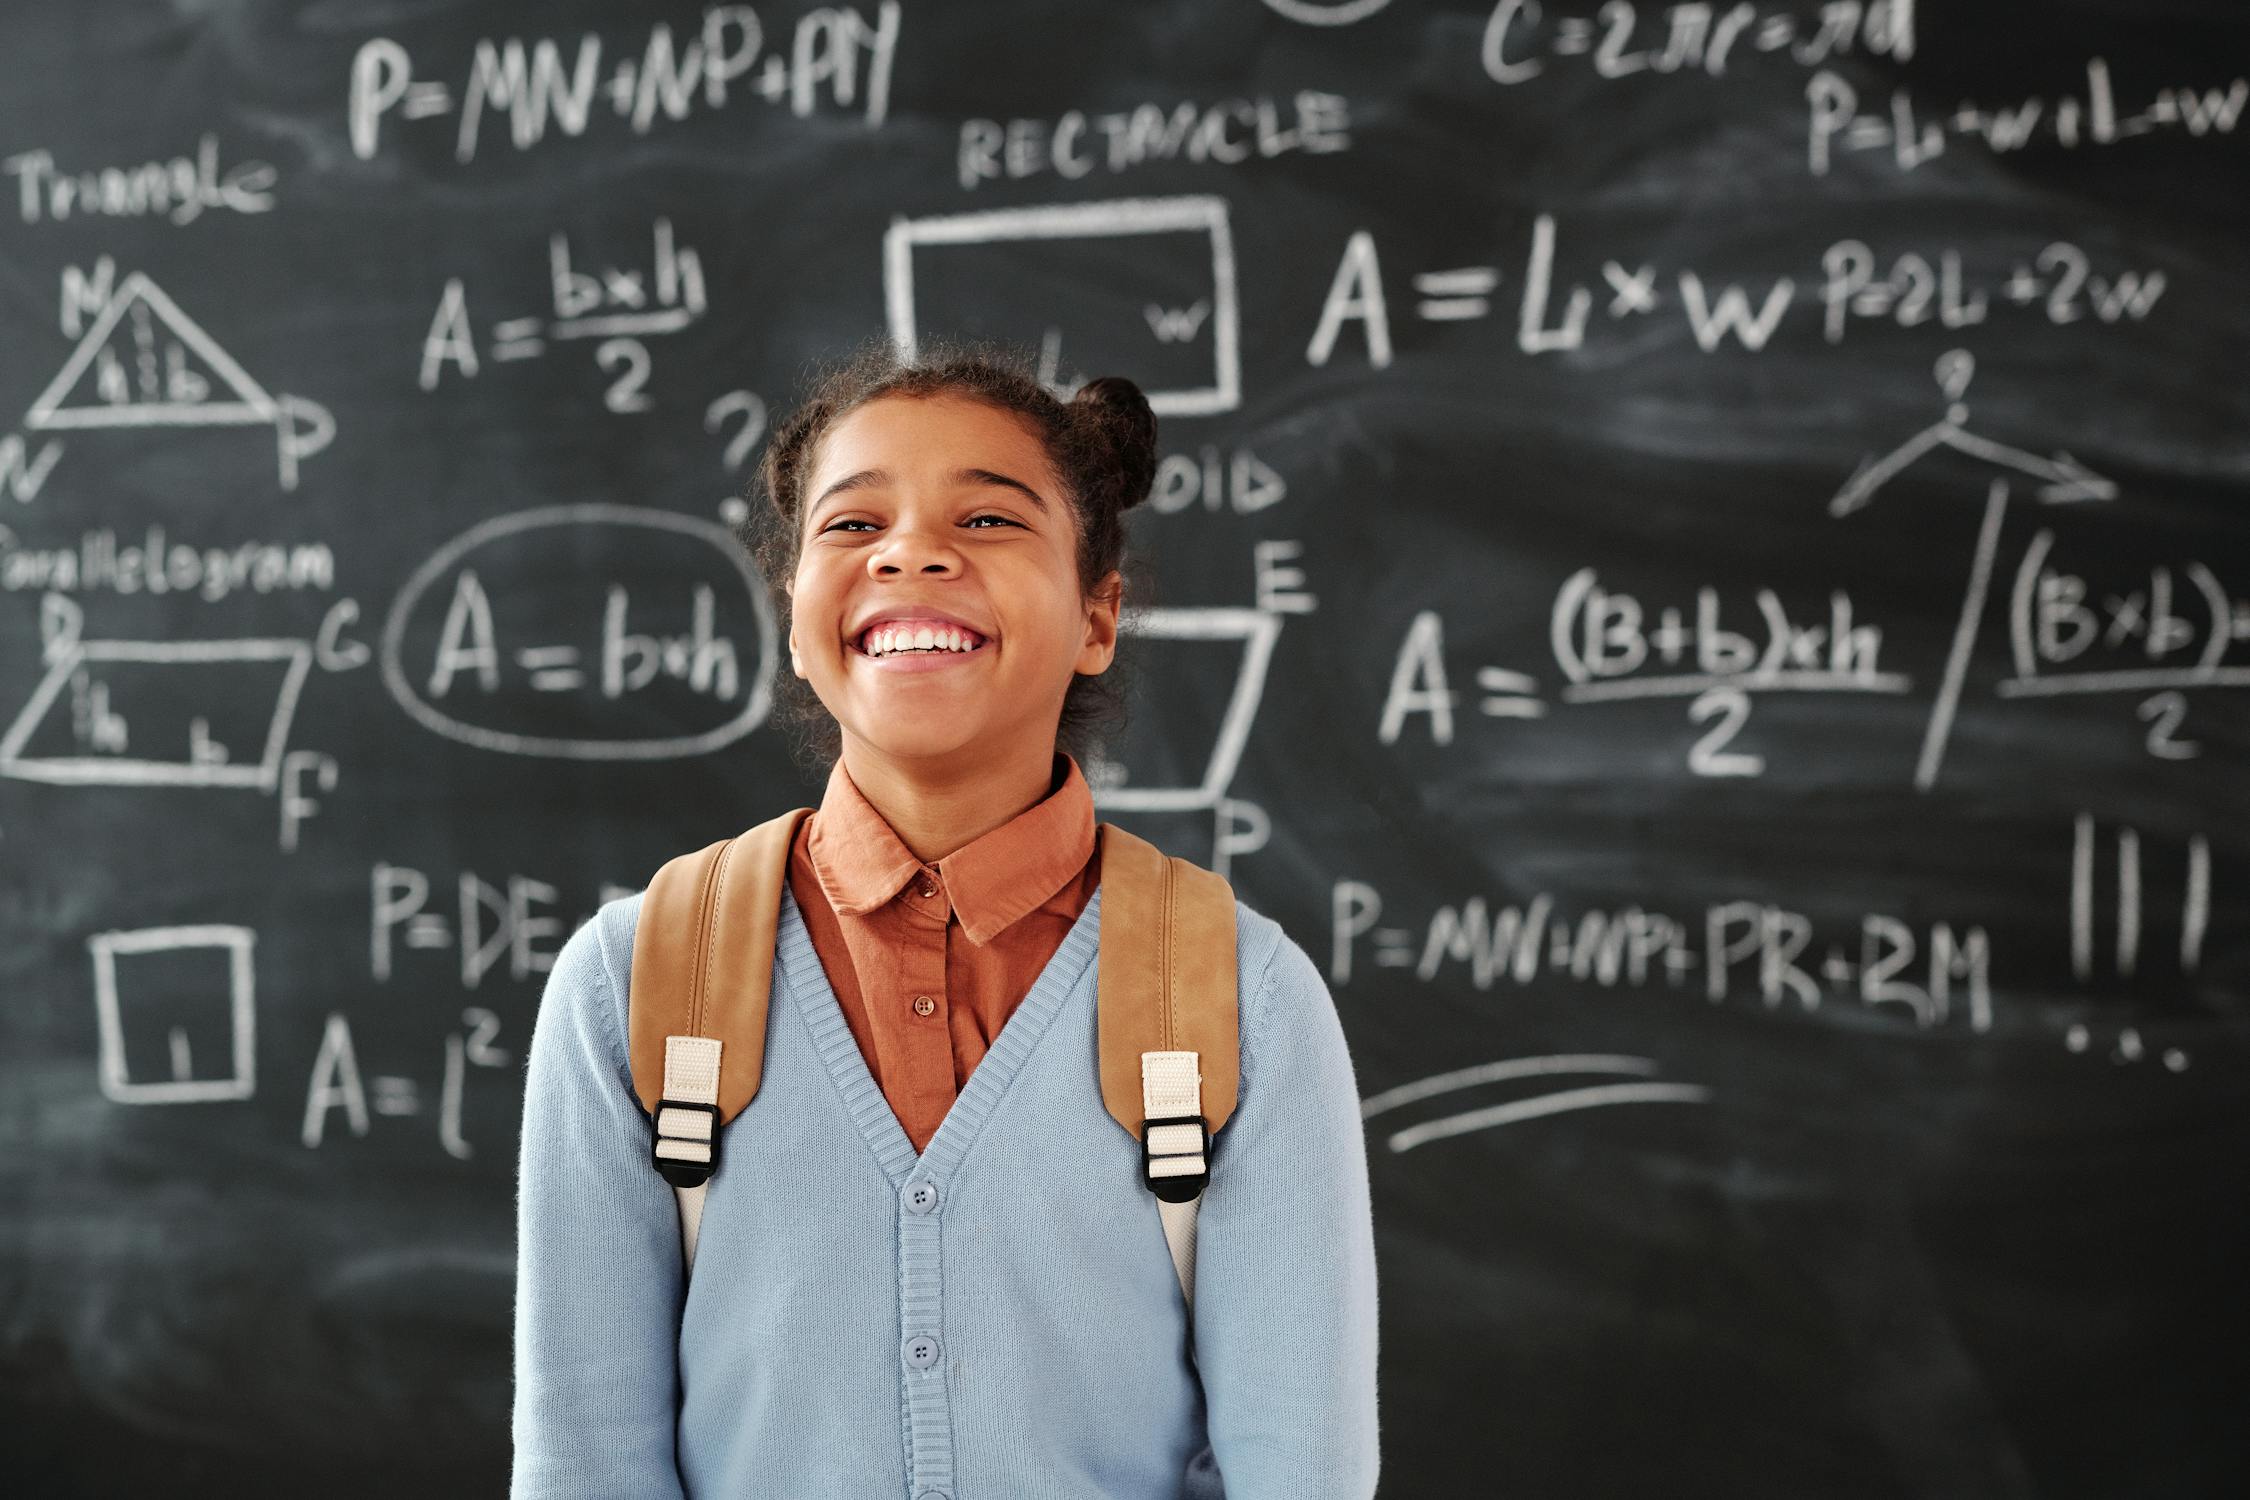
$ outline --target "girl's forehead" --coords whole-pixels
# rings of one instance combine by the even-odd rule
[[[822,439],[815,468],[844,472],[873,463],[903,463],[914,461],[975,462],[979,454],[1006,454],[1016,462],[1048,463],[1045,445],[1027,417],[966,395],[942,393],[928,396],[887,394],[855,408],[834,422]]]

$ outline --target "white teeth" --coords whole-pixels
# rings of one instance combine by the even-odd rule
[[[976,638],[966,631],[943,625],[910,627],[904,626],[881,627],[864,637],[862,649],[869,656],[881,656],[896,651],[909,650],[966,652],[976,648]]]

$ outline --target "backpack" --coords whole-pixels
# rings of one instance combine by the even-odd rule
[[[1238,1017],[1235,897],[1227,880],[1104,821],[1096,826],[1103,927],[1112,936],[1097,949],[1097,1018],[1100,1086],[1107,1111],[1141,1146],[1143,1180],[1154,1195],[1183,1294],[1192,1309],[1195,1214],[1209,1175],[1212,1139],[1234,1109],[1238,1078]],[[781,896],[797,826],[814,809],[799,807],[662,865],[642,896],[628,996],[630,1065],[636,1094],[651,1122],[653,1167],[676,1189],[685,1264],[691,1274],[704,1194],[718,1164],[719,1130],[749,1104],[760,1081]]]

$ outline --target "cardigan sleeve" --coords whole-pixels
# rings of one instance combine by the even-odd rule
[[[1375,1492],[1378,1470],[1376,1264],[1364,1130],[1354,1069],[1335,1004],[1314,961],[1283,931],[1243,1014],[1237,1105],[1212,1142],[1211,1177],[1198,1211],[1193,1316],[1195,1355],[1206,1398],[1208,1436],[1229,1500],[1363,1500]]]
[[[648,1121],[632,1092],[617,986],[611,976],[597,914],[566,941],[550,971],[529,1046],[519,1162],[511,1500],[563,1500],[567,1497],[681,1497],[675,1447],[678,1405],[677,1344],[684,1281],[675,1192],[651,1165]]]

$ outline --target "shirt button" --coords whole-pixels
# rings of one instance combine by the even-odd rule
[[[923,1334],[910,1337],[905,1343],[905,1357],[908,1364],[915,1369],[926,1369],[935,1364],[939,1356],[939,1343],[935,1336]]]
[[[934,1001],[929,995],[917,995],[913,1002],[913,1008],[918,1015],[929,1016],[934,1010]]]
[[[936,886],[926,878],[918,885],[918,894],[924,897],[930,897],[936,895]]]
[[[910,1185],[906,1193],[906,1203],[909,1210],[916,1214],[927,1214],[934,1210],[938,1202],[939,1195],[934,1183],[917,1182]]]

